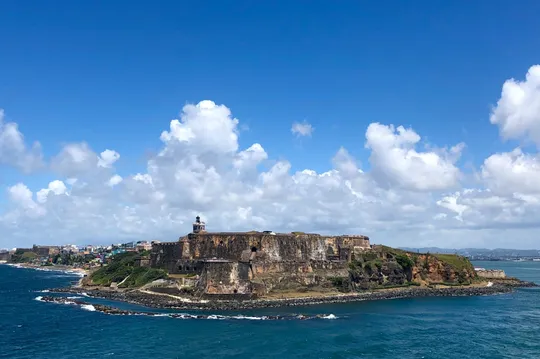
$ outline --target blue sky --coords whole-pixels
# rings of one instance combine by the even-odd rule
[[[85,140],[97,147],[113,144],[125,155],[144,156],[145,147],[150,151],[158,145],[147,133],[160,133],[165,122],[176,116],[183,103],[210,99],[227,105],[251,129],[240,138],[246,145],[265,135],[269,152],[286,156],[294,155],[307,167],[327,166],[316,153],[324,154],[343,145],[362,156],[365,127],[372,121],[409,124],[436,143],[452,143],[467,139],[468,153],[477,163],[498,145],[497,132],[487,121],[489,108],[498,98],[501,82],[510,77],[518,77],[540,58],[540,47],[536,45],[538,3],[491,1],[414,2],[386,1],[363,5],[356,1],[344,1],[332,6],[326,1],[273,2],[269,5],[250,2],[159,2],[143,3],[102,1],[89,3],[62,1],[52,3],[8,1],[3,3],[0,29],[2,45],[0,99],[9,116],[18,121],[27,138],[41,141],[47,154],[58,152],[61,142]],[[326,140],[316,143],[303,143],[303,151],[290,141],[284,146],[269,147],[275,140],[288,134],[291,121],[307,119]]]
[[[332,166],[331,158],[342,145],[355,157],[363,170],[370,170],[369,153],[364,147],[366,128],[373,122],[411,127],[422,136],[422,142],[443,147],[465,142],[466,146],[458,163],[465,174],[479,169],[485,159],[496,152],[509,151],[520,144],[520,140],[501,141],[498,128],[489,123],[490,111],[500,97],[502,84],[509,78],[523,79],[529,67],[540,61],[538,10],[540,3],[533,1],[380,1],[376,2],[340,1],[255,2],[251,1],[192,2],[62,1],[3,1],[0,7],[0,107],[6,111],[6,120],[16,122],[28,143],[40,141],[46,161],[57,154],[65,144],[86,141],[97,153],[109,147],[122,155],[115,167],[117,174],[124,176],[145,171],[148,158],[157,153],[162,145],[159,135],[187,104],[208,99],[227,106],[240,121],[240,150],[258,141],[273,160],[288,159],[293,172],[307,168],[323,173]],[[10,168],[2,168],[2,186],[8,187],[22,180],[34,193],[59,176],[47,170],[27,175]],[[312,137],[291,137],[291,122],[307,120],[315,129]],[[525,144],[523,150],[535,150]],[[473,185],[466,177],[464,185]]]

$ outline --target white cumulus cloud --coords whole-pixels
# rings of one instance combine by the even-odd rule
[[[120,158],[120,154],[113,150],[106,149],[105,151],[101,152],[100,156],[98,158],[98,166],[102,167],[109,168]]]
[[[463,144],[459,144],[448,150],[418,152],[415,148],[421,138],[414,130],[405,128],[401,126],[385,125],[378,123],[373,123],[368,126],[366,134],[366,147],[371,150],[370,162],[376,175],[391,186],[397,186],[411,190],[425,191],[449,189],[457,185],[460,178],[461,172],[455,164],[464,146]]]
[[[29,149],[26,145],[23,134],[19,131],[18,124],[14,122],[6,122],[5,117],[4,110],[0,108],[0,165],[9,165],[17,168],[27,173],[40,168],[44,165],[43,160],[43,156],[39,142],[35,142]]]
[[[497,125],[503,138],[510,139],[521,139],[535,143],[540,149],[540,65],[533,65],[528,71],[524,81],[510,79],[505,82],[502,88],[501,96],[493,110],[490,119],[491,123]]]
[[[67,190],[67,188],[63,182],[64,181],[56,180],[49,183],[48,187],[40,190],[36,193],[37,201],[40,203],[45,203],[49,194],[49,193],[53,193],[55,195],[59,195],[66,194]]]
[[[400,246],[427,246],[532,247],[537,240],[540,207],[538,155],[525,153],[519,148],[509,153],[495,153],[485,160],[478,174],[478,188],[463,188],[462,181],[464,177],[457,164],[465,144],[420,147],[422,136],[410,128],[372,122],[365,130],[365,149],[370,159],[366,168],[356,158],[347,148],[339,147],[328,158],[329,167],[321,170],[300,167],[283,158],[276,158],[264,148],[264,142],[239,144],[239,121],[225,105],[202,101],[184,106],[178,117],[163,126],[168,129],[154,136],[161,138],[161,146],[138,172],[119,174],[114,165],[121,155],[110,148],[97,155],[86,142],[65,144],[59,153],[51,158],[50,166],[58,179],[31,189],[21,182],[7,188],[7,203],[0,215],[0,229],[9,247],[30,245],[35,241],[51,243],[81,243],[149,239],[173,240],[190,231],[190,225],[196,215],[203,215],[209,230],[224,231],[261,230],[368,234],[374,242]],[[520,238],[509,244],[508,237]]]
[[[314,131],[314,129],[312,125],[305,121],[303,122],[295,122],[292,124],[291,131],[293,134],[299,137],[302,136],[311,136]]]
[[[520,148],[516,148],[512,152],[500,153],[492,155],[485,160],[481,172],[482,179],[486,182],[487,187],[497,193],[510,194],[517,193],[540,194],[540,158],[537,154],[533,155],[523,153]]]

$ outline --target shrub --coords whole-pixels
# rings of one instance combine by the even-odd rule
[[[465,257],[457,255],[451,254],[433,254],[439,260],[450,266],[454,270],[457,272],[468,271],[472,273],[474,272],[474,268],[471,262]]]
[[[121,254],[115,255],[111,260],[110,264],[99,269],[92,274],[91,278],[93,283],[97,285],[109,285],[114,282],[118,283],[124,281],[121,286],[124,287],[138,287],[148,283],[154,280],[166,278],[167,274],[164,270],[144,267],[135,267],[135,259],[139,254],[131,252],[127,252]]]
[[[412,259],[408,256],[404,254],[397,254],[395,258],[398,263],[402,268],[406,270],[411,269],[414,265],[414,263]]]
[[[343,292],[349,292],[350,290],[350,286],[351,284],[349,278],[345,277],[329,277],[327,278],[338,291]]]
[[[162,279],[166,277],[166,273],[164,270],[152,268],[140,267],[136,267],[122,284],[121,286],[127,288],[135,287],[139,287],[158,279]]]

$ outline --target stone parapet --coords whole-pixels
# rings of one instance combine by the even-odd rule
[[[479,268],[475,268],[475,270],[478,276],[482,278],[489,279],[502,279],[506,278],[506,274],[505,274],[504,270],[494,270]]]

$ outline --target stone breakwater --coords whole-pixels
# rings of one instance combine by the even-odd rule
[[[487,287],[451,287],[439,288],[417,287],[390,289],[324,296],[275,299],[261,299],[237,301],[231,300],[198,300],[192,297],[188,298],[175,297],[171,296],[145,293],[137,290],[125,292],[78,288],[69,288],[51,289],[50,292],[73,293],[98,298],[126,302],[154,308],[169,309],[212,310],[230,310],[264,308],[298,306],[371,300],[382,300],[419,297],[447,297],[492,295],[512,292],[517,287],[536,287],[535,283],[517,281],[497,284]]]
[[[283,315],[250,316],[240,315],[199,314],[179,313],[160,313],[131,310],[125,310],[105,305],[97,304],[92,304],[88,302],[67,297],[40,296],[35,299],[41,302],[72,305],[76,305],[85,310],[91,311],[95,311],[110,315],[135,315],[155,317],[167,317],[177,319],[203,319],[226,320],[299,320],[322,319],[339,319],[334,314],[325,314],[305,315],[301,314]]]

